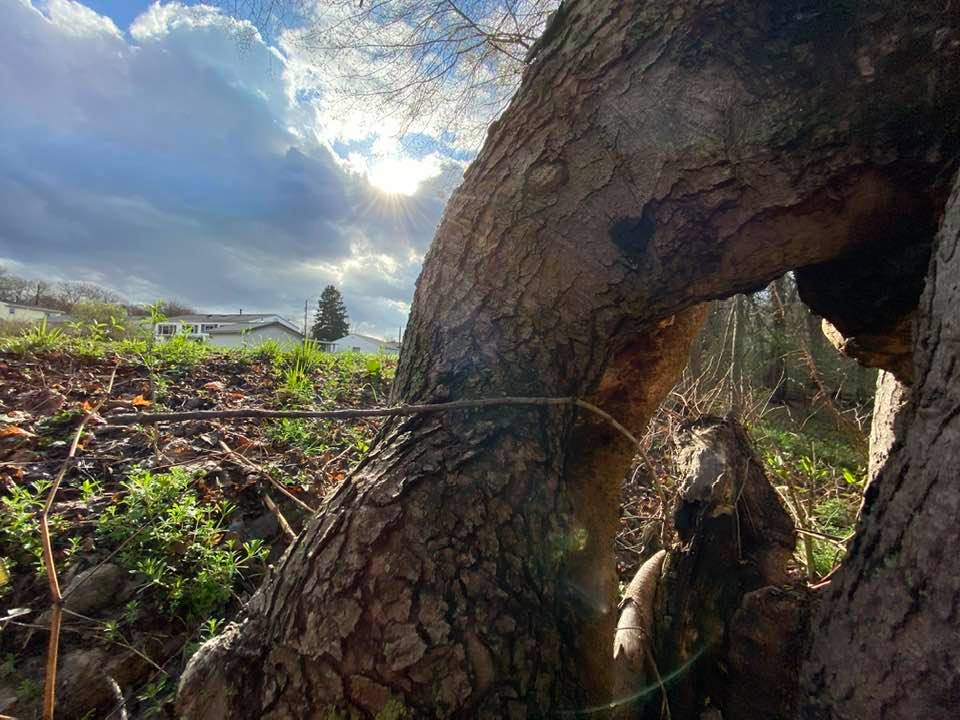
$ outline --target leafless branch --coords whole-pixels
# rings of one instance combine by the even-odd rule
[[[258,408],[242,408],[226,410],[211,410],[157,413],[138,413],[113,416],[110,420],[114,425],[149,424],[198,420],[251,418],[294,418],[343,420],[370,417],[383,417],[406,416],[482,408],[512,406],[564,406],[579,407],[604,419],[633,444],[639,451],[644,452],[640,440],[610,414],[593,404],[575,397],[503,397],[462,400],[444,403],[403,405],[384,408],[348,409],[312,411],[298,410],[270,410]]]

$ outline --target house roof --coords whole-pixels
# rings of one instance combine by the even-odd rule
[[[348,333],[350,334],[331,342],[338,343],[351,337],[359,338],[379,345],[383,345],[393,347],[398,347],[397,343],[390,341],[386,341],[382,339],[371,336],[358,333]]]
[[[34,305],[31,305],[0,300],[0,304],[10,307],[18,308],[54,314],[63,315],[67,314],[63,311]]]
[[[280,316],[275,313],[243,313],[241,314],[188,314],[173,316],[166,319],[167,322],[206,323],[242,323],[246,324],[260,322],[269,319],[279,318]]]
[[[209,334],[225,335],[232,334],[240,334],[254,330],[275,325],[279,325],[296,334],[302,337],[301,331],[295,326],[282,318],[277,318],[261,322],[249,323],[247,322],[226,324],[210,330]]]

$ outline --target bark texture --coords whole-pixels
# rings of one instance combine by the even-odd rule
[[[910,389],[896,378],[892,373],[881,371],[878,375],[876,385],[869,443],[868,481],[874,480],[885,465],[896,441],[896,421],[906,406],[909,399]]]
[[[815,634],[805,670],[806,718],[923,718],[938,720],[956,717],[960,701],[960,539],[960,486],[957,482],[957,460],[960,456],[960,345],[960,181],[944,215],[921,302],[911,400],[900,423],[901,440],[867,490],[856,535],[844,563],[834,579],[813,624],[821,629]]]
[[[890,241],[893,215],[936,212],[943,203],[944,168],[957,158],[958,77],[956,17],[938,3],[858,2],[766,3],[710,0],[569,0],[558,28],[526,73],[521,87],[448,205],[418,283],[394,390],[395,401],[428,402],[501,395],[572,395],[600,399],[637,432],[678,371],[705,300],[756,287],[792,268],[830,260],[855,247]],[[178,705],[184,718],[325,718],[334,706],[369,717],[396,697],[418,717],[543,718],[608,699],[611,654],[614,504],[628,455],[610,433],[563,410],[502,408],[390,421],[364,463],[308,524],[238,623],[197,652],[182,681]]]

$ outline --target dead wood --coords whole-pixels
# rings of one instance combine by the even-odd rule
[[[799,661],[808,611],[808,590],[788,583],[787,565],[797,541],[793,524],[752,450],[743,428],[733,419],[704,418],[684,427],[678,440],[677,466],[682,484],[673,519],[681,542],[661,559],[663,565],[651,607],[652,666],[665,684],[671,715],[678,720],[699,718],[708,698],[727,720],[789,718],[797,703]],[[636,670],[635,664],[620,692],[625,697],[638,696],[640,717],[661,718],[665,706],[657,701],[655,677]],[[644,584],[646,594],[651,592],[646,565],[631,585]],[[623,624],[632,605],[625,596]]]

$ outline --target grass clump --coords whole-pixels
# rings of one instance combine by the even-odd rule
[[[268,550],[261,541],[251,541],[238,548],[233,540],[224,541],[223,522],[234,509],[229,503],[201,500],[194,487],[192,475],[180,468],[173,468],[169,472],[157,474],[144,470],[135,471],[122,485],[127,494],[122,501],[107,508],[98,522],[98,534],[111,544],[128,543],[118,557],[123,566],[141,575],[145,585],[157,591],[158,605],[170,614],[184,614],[190,619],[205,618],[223,609],[232,596],[234,584],[242,572],[262,562]]]
[[[49,327],[46,318],[39,323],[24,330],[17,337],[7,338],[3,341],[2,349],[13,353],[34,353],[47,352],[61,347],[66,337],[61,329]]]
[[[269,441],[282,448],[290,448],[300,450],[303,454],[321,453],[330,448],[331,423],[327,421],[298,418],[280,418],[267,426],[265,433]]]

